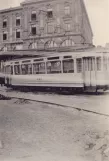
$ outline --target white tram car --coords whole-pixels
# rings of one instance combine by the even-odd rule
[[[37,88],[35,87],[44,88],[49,88],[60,89],[60,90],[64,89],[77,91],[80,90],[89,92],[92,91],[96,92],[100,89],[105,90],[107,90],[109,85],[109,53],[103,52],[98,52],[93,51],[89,52],[66,52],[56,53],[52,55],[45,56],[36,58],[18,59],[9,61],[6,61],[4,67],[4,74],[5,84],[6,86],[17,87],[28,87]]]

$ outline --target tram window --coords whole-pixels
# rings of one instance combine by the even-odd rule
[[[15,62],[15,64],[19,64],[19,62]]]
[[[6,73],[9,74],[10,74],[10,66],[6,66]]]
[[[13,67],[9,65],[8,66],[7,65],[5,69],[6,73],[7,74],[13,74]]]
[[[93,58],[88,58],[90,59],[86,59],[87,64],[86,65],[86,71],[93,71],[95,67],[94,64],[95,59]]]
[[[7,66],[5,66],[5,72],[7,75]]]
[[[11,66],[11,73],[13,76],[13,66]]]
[[[107,64],[108,62],[108,71],[109,69],[109,57],[108,60]]]
[[[94,71],[95,69],[95,58],[92,58],[91,61],[91,71]]]
[[[68,59],[70,60],[63,60],[63,73],[74,73],[74,60],[72,59]]]
[[[22,63],[29,63],[31,61],[29,60],[24,60],[26,61],[22,61]]]
[[[72,58],[72,56],[64,56],[65,59],[70,58]]]
[[[15,65],[14,68],[15,75],[20,75],[20,65]]]
[[[36,74],[45,74],[45,63],[43,62],[39,63],[37,63],[33,64],[33,73]]]
[[[101,69],[101,57],[97,57],[96,60],[97,67],[97,71],[100,71]]]
[[[28,74],[32,74],[32,64],[28,64]]]
[[[34,62],[39,61],[43,61],[43,59],[34,59]]]
[[[25,75],[27,74],[27,66],[25,65],[21,65],[22,74]]]
[[[107,58],[105,56],[103,59],[104,66],[104,70],[107,70]]]
[[[80,58],[76,59],[77,71],[77,73],[81,73],[82,71],[82,60],[83,59]]]
[[[47,72],[48,74],[61,73],[61,61],[49,61],[51,62],[47,62]]]
[[[22,65],[21,66],[22,74],[26,75],[27,74],[32,74],[32,64],[24,64]]]
[[[49,60],[59,59],[59,57],[48,57],[50,58],[46,58]]]

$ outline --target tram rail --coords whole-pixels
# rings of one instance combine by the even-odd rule
[[[57,107],[61,106],[59,107],[74,109],[78,111],[81,111],[94,114],[102,116],[109,117],[109,114],[107,113],[108,114],[94,110],[90,110],[85,108],[72,106],[73,105],[65,104],[65,105],[62,103],[60,103],[55,101],[53,102],[49,100],[51,99],[43,100],[42,98],[42,100],[35,98],[36,99],[32,98],[34,99],[30,98],[26,98],[24,94],[23,98],[22,96],[19,96],[17,95],[17,91],[15,96],[15,91],[12,95],[11,91],[8,91],[7,93],[7,89],[1,90],[0,88],[0,100],[11,100],[15,99],[20,100],[24,100],[24,102],[29,101],[42,103],[50,105],[59,106]],[[22,92],[20,92],[19,95],[21,95]]]

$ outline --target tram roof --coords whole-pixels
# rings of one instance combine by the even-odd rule
[[[0,51],[0,60],[7,60],[13,58],[19,58],[28,57],[37,56],[35,57],[40,56],[47,55],[45,54],[49,52],[45,52],[33,50],[17,50],[15,51]]]
[[[5,51],[0,51],[0,60],[7,60],[16,58],[20,58],[35,57],[40,57],[51,56],[62,55],[60,54],[65,55],[74,53],[74,55],[78,54],[85,55],[89,56],[89,55],[91,56],[97,54],[104,53],[109,54],[109,49],[104,48],[100,49],[94,48],[92,49],[83,50],[75,51],[63,51],[65,52],[61,51],[63,52],[49,51],[44,51],[28,50],[23,50],[9,51],[3,52]]]

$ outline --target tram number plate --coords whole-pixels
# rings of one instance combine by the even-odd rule
[[[35,80],[39,81],[42,81],[42,78],[38,78]]]

